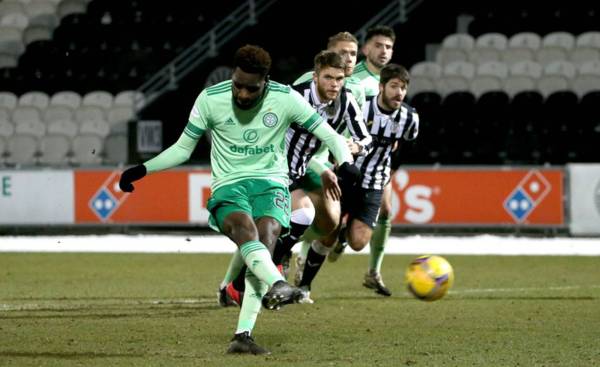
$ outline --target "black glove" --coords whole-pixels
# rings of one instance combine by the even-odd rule
[[[143,165],[138,165],[133,167],[129,168],[123,172],[120,179],[119,184],[120,189],[124,192],[134,192],[134,187],[131,183],[142,178],[146,175],[147,171],[146,167]]]
[[[343,162],[337,169],[336,173],[338,177],[338,181],[341,187],[343,186],[349,188],[353,186],[360,180],[361,176],[360,170],[354,165],[347,162]]]

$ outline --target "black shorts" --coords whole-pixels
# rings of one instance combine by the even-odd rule
[[[375,227],[377,218],[383,195],[383,190],[357,188],[349,198],[345,199],[342,197],[341,207],[342,205],[342,215],[348,214],[348,224],[354,219],[357,219],[368,225],[371,229]]]

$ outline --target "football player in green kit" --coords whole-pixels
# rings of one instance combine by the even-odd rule
[[[277,309],[286,304],[297,302],[302,295],[299,289],[287,283],[271,260],[271,254],[281,230],[289,228],[290,214],[290,194],[288,188],[288,168],[285,149],[285,135],[291,123],[296,122],[322,140],[339,162],[338,175],[349,180],[357,180],[360,174],[352,164],[353,160],[344,138],[336,133],[315,111],[301,95],[291,89],[268,78],[271,62],[269,53],[257,46],[247,45],[237,50],[234,57],[234,70],[231,79],[204,89],[196,100],[184,131],[176,142],[153,159],[123,171],[119,184],[124,192],[133,192],[132,183],[148,174],[177,166],[188,160],[205,130],[210,129],[212,133],[211,162],[212,180],[212,193],[207,206],[210,213],[209,224],[230,238],[238,247],[239,254],[249,268],[246,274],[246,290],[238,321],[237,329],[228,349],[227,353],[270,354],[268,350],[256,344],[251,334],[262,304],[266,309]]]

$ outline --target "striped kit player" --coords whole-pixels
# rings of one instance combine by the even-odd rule
[[[400,139],[411,140],[417,138],[419,123],[419,116],[414,108],[403,102],[400,109],[396,110],[391,113],[382,111],[378,105],[376,96],[372,96],[367,98],[364,108],[364,117],[370,134],[371,134],[373,141],[371,152],[367,155],[358,157],[354,163],[361,171],[363,178],[361,188],[383,190],[384,186],[389,182],[390,178],[392,152]]]
[[[347,128],[353,140],[362,147],[358,156],[365,155],[369,151],[371,144],[371,137],[367,131],[358,104],[350,91],[343,86],[337,99],[325,103],[321,102],[317,92],[315,83],[312,81],[299,84],[293,87],[307,100],[328,123],[332,128],[340,134]],[[294,181],[304,176],[309,159],[320,149],[322,143],[311,133],[300,125],[292,124],[288,130],[286,137],[288,163],[290,179]]]

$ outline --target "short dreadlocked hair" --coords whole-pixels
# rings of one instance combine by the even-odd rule
[[[269,73],[272,61],[268,52],[259,46],[253,45],[245,45],[237,50],[234,56],[234,60],[233,64],[234,68],[238,67],[242,70],[247,73],[259,74],[263,77]]]

